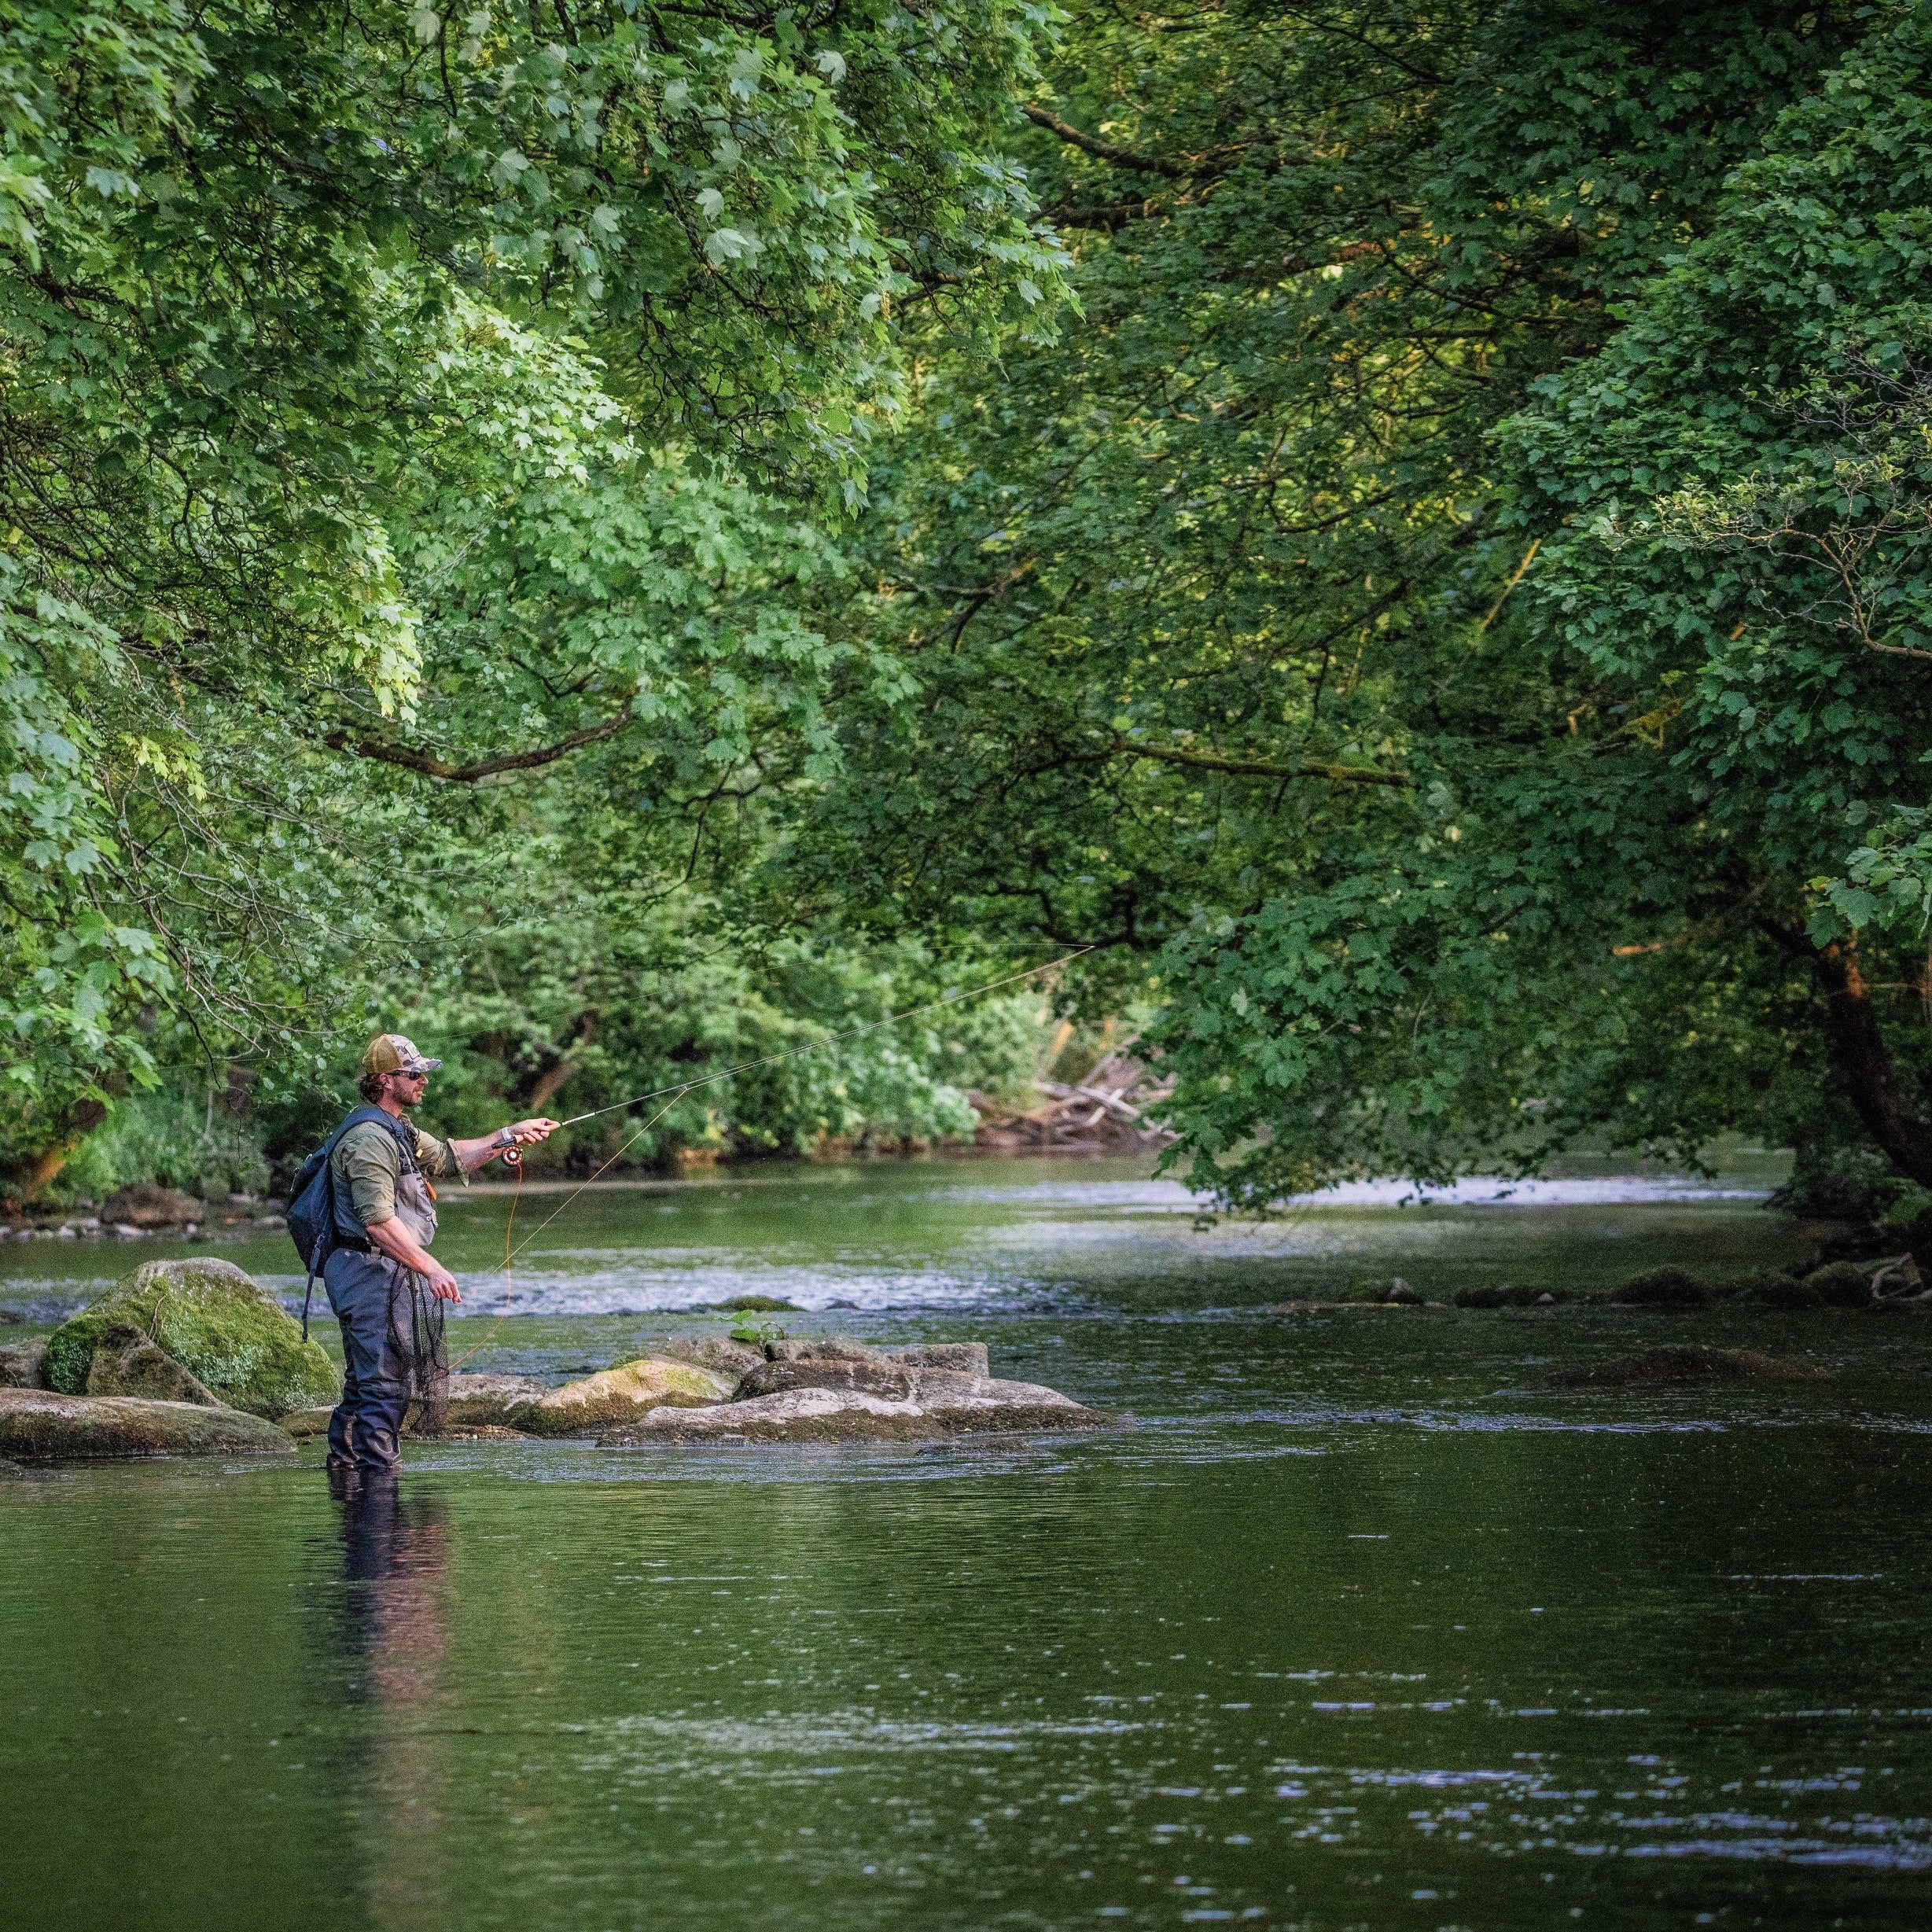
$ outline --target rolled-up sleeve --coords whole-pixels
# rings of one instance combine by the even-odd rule
[[[469,1184],[470,1176],[455,1155],[452,1145],[416,1128],[416,1150],[418,1163],[426,1174],[434,1176],[459,1176],[464,1185]]]

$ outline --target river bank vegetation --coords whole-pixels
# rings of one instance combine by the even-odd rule
[[[806,1043],[1091,946],[1049,980],[687,1095],[629,1157],[901,1143],[970,1134],[970,1091],[1014,1098],[1132,1040],[1160,1073],[1176,1161],[1231,1208],[1359,1174],[1529,1168],[1577,1139],[1689,1157],[1722,1133],[1797,1148],[1794,1200],[1919,1229],[1932,1197],[1927,757],[1932,757],[1932,18],[1923,6],[1221,4],[1152,13],[1102,5],[370,10],[138,3],[6,17],[0,256],[0,653],[8,775],[0,843],[8,1188],[46,1199],[141,1179],[258,1188],[331,1117],[367,1028],[397,1023],[448,1061],[432,1110],[459,1132],[511,1105],[576,1112]],[[559,1137],[555,1157],[587,1168],[634,1131],[622,1113]]]

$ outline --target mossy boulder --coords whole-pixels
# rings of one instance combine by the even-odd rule
[[[126,1396],[211,1407],[223,1406],[218,1398],[187,1368],[136,1328],[121,1327],[109,1329],[100,1338],[90,1360],[85,1393],[94,1396]]]
[[[1871,1270],[1850,1260],[1837,1260],[1818,1268],[1804,1278],[1803,1286],[1815,1292],[1823,1305],[1834,1307],[1861,1308],[1871,1307],[1874,1301]]]
[[[1628,1279],[1617,1296],[1619,1301],[1630,1306],[1668,1308],[1693,1308],[1707,1306],[1713,1298],[1712,1290],[1680,1268],[1666,1265],[1648,1270]]]
[[[656,1408],[710,1406],[723,1402],[730,1393],[733,1382],[713,1371],[689,1362],[646,1359],[631,1362],[511,1405],[502,1419],[511,1427],[528,1433],[553,1437],[572,1435],[637,1420]]]
[[[114,1331],[133,1329],[192,1373],[222,1404],[272,1421],[295,1410],[335,1400],[340,1386],[335,1368],[317,1343],[304,1341],[299,1325],[274,1298],[237,1267],[222,1260],[199,1258],[144,1263],[104,1296],[56,1330],[49,1341],[45,1379],[53,1390],[78,1396],[86,1392],[95,1356]]]
[[[272,1424],[236,1409],[131,1397],[92,1397],[49,1390],[0,1389],[0,1455],[21,1463],[164,1456],[293,1452],[294,1440]]]
[[[1741,1288],[1736,1298],[1749,1305],[1786,1311],[1814,1309],[1827,1305],[1823,1294],[1808,1279],[1801,1280],[1782,1271],[1766,1269],[1748,1280]],[[1869,1303],[1868,1288],[1864,1297]]]

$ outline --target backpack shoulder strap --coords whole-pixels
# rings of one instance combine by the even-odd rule
[[[326,1146],[331,1157],[345,1135],[356,1126],[370,1123],[379,1124],[388,1132],[396,1142],[407,1170],[418,1167],[413,1126],[372,1105],[362,1105],[352,1110],[339,1124]]]

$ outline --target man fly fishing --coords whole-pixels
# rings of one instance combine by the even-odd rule
[[[392,1468],[398,1461],[397,1439],[410,1399],[438,1404],[447,1379],[441,1304],[462,1299],[453,1275],[428,1252],[438,1225],[431,1176],[469,1174],[510,1150],[543,1143],[559,1124],[543,1116],[517,1121],[481,1139],[440,1140],[414,1125],[407,1110],[419,1104],[440,1060],[422,1055],[406,1036],[386,1032],[374,1038],[364,1055],[359,1088],[364,1104],[352,1110],[304,1168],[291,1202],[289,1226],[312,1277],[319,1273],[342,1330],[345,1362],[343,1395],[329,1421],[328,1466],[332,1470]]]

